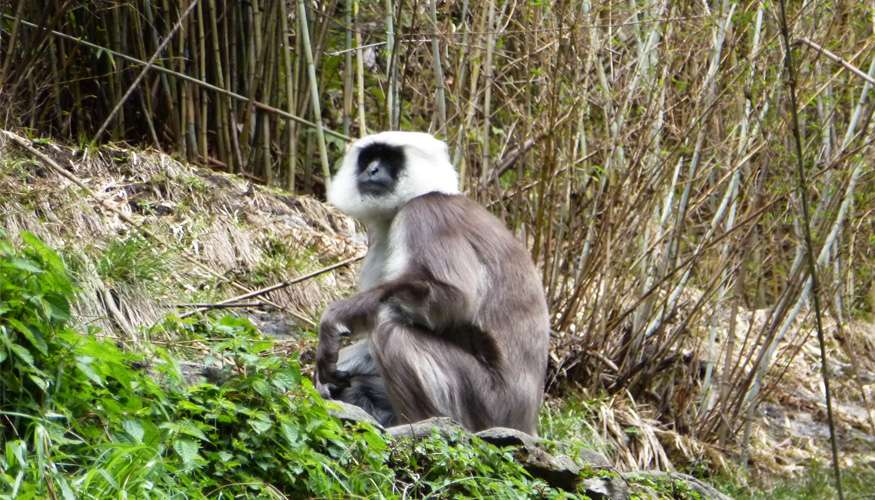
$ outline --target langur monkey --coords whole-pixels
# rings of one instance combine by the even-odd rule
[[[360,276],[359,291],[349,298],[332,303],[322,314],[316,358],[316,388],[325,396],[359,405],[385,425],[413,422],[432,416],[450,416],[471,431],[497,426],[510,427],[535,435],[543,395],[550,330],[546,301],[539,276],[526,249],[499,220],[475,202],[459,193],[457,175],[449,159],[447,145],[428,134],[392,131],[367,136],[352,143],[328,189],[328,202],[362,222],[368,231],[368,250]],[[341,337],[360,339],[341,350]]]

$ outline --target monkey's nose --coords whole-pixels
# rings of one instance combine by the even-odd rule
[[[371,176],[375,176],[380,172],[380,168],[379,165],[372,165],[368,170],[368,174]]]

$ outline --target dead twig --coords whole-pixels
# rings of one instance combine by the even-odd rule
[[[868,75],[839,56],[830,51],[807,38],[802,37],[797,39],[797,43],[803,43],[807,45],[831,59],[840,64],[854,74],[869,83],[875,86],[875,80]]]
[[[317,276],[354,263],[364,258],[364,256],[357,256],[331,265],[299,277],[289,280],[283,281],[265,288],[240,295],[215,304],[204,305],[198,306],[198,309],[185,313],[179,317],[184,318],[211,308],[225,306],[250,298],[262,296],[270,292],[290,286],[313,278]],[[308,320],[308,323],[312,324],[312,322]]]
[[[249,302],[247,303],[231,303],[227,304],[219,303],[190,303],[174,304],[173,307],[180,308],[194,308],[213,309],[236,308],[254,308],[263,306],[263,304],[256,302]]]

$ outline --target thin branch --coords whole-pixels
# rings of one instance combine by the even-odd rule
[[[438,130],[440,134],[446,135],[447,131],[447,119],[445,89],[444,73],[443,72],[440,53],[440,45],[438,37],[432,37],[432,50],[434,75],[436,88],[436,95],[438,118]],[[429,7],[430,19],[436,31],[438,27],[437,13],[436,4],[437,0],[429,0]]]
[[[821,372],[824,385],[826,405],[832,455],[832,462],[837,492],[839,500],[844,498],[842,487],[838,448],[833,415],[828,367],[819,296],[819,282],[816,272],[816,266],[811,233],[806,180],[803,161],[802,141],[797,110],[796,87],[796,71],[792,59],[792,54],[784,0],[780,0],[780,30],[784,44],[785,54],[784,60],[786,72],[791,114],[791,123],[797,163],[798,183],[798,191],[801,202],[802,218],[802,226],[805,243],[808,269],[812,286],[812,293],[821,362]]]
[[[839,63],[854,74],[871,84],[875,86],[875,80],[864,72],[859,69],[827,49],[822,47],[816,43],[806,38],[802,37],[797,39],[797,41],[805,44],[823,54],[834,61]]]
[[[264,306],[259,302],[247,302],[239,303],[235,302],[226,304],[222,303],[189,303],[173,304],[173,307],[180,308],[196,308],[213,309],[236,308],[256,308]]]

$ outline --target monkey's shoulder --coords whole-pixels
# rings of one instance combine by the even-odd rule
[[[412,199],[401,208],[398,214],[405,224],[413,224],[425,230],[439,230],[444,226],[460,231],[469,230],[476,233],[491,233],[497,231],[512,236],[503,223],[478,203],[461,194],[449,194],[437,192],[432,192]]]
[[[478,203],[462,195],[434,192],[414,198],[402,207],[396,218],[398,233],[408,254],[422,254],[420,260],[438,256],[441,262],[451,258],[457,260],[476,259],[482,262],[489,262],[492,267],[503,267],[508,262],[528,263],[531,268],[531,262],[526,248],[501,221]]]

